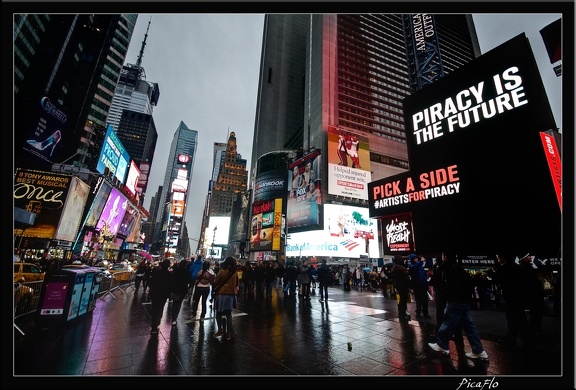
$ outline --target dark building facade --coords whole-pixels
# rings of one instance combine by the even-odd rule
[[[471,15],[389,14],[302,14],[296,15],[267,15],[265,21],[250,183],[253,188],[259,158],[272,151],[289,150],[294,163],[309,156],[321,154],[317,186],[321,183],[322,203],[319,207],[321,225],[323,204],[337,204],[367,207],[367,182],[402,173],[409,169],[402,99],[411,94],[420,70],[415,65],[415,59],[409,49],[418,34],[407,35],[407,21],[413,16],[435,22],[436,48],[436,57],[443,73],[447,75],[480,55],[478,40]],[[337,148],[340,136],[344,144],[346,159],[338,161]],[[288,183],[292,181],[292,172],[289,171]],[[319,228],[311,225],[310,230]]]
[[[44,15],[26,14],[15,16],[14,62],[15,66],[15,79],[14,86],[15,166],[44,170],[50,170],[53,164],[69,164],[94,170],[106,129],[106,120],[137,17],[133,14],[120,15],[90,14],[57,14]]]

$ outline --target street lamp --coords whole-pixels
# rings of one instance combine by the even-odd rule
[[[217,228],[217,226],[215,226],[213,230],[213,239],[211,243],[211,245],[210,256],[212,257],[214,253],[213,250],[215,239],[216,232]]]

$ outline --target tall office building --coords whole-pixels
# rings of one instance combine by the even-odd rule
[[[15,167],[50,170],[54,164],[63,165],[68,164],[94,171],[106,131],[106,121],[116,86],[137,18],[135,14],[114,15],[110,14],[22,14],[14,16],[14,87]]]
[[[230,132],[225,152],[223,154],[215,144],[215,163],[220,163],[217,169],[215,165],[214,171],[218,171],[217,179],[212,186],[209,216],[230,216],[232,211],[232,203],[236,200],[237,194],[245,192],[247,188],[247,172],[246,168],[247,162],[237,151],[236,136],[234,132]],[[216,155],[221,155],[223,158],[217,160]]]
[[[418,50],[418,30],[410,32],[410,15],[392,14],[316,14],[312,15],[266,15],[265,21],[251,172],[253,182],[259,158],[269,152],[286,149],[322,150],[328,158],[328,147],[333,144],[330,134],[343,133],[355,134],[367,148],[365,167],[374,181],[409,169],[406,145],[402,101],[417,85],[417,78],[422,72],[411,49]],[[434,28],[436,57],[442,60],[437,65],[444,74],[448,74],[480,55],[479,45],[471,15],[435,15],[417,14]],[[365,204],[366,199],[353,195],[344,195],[324,184],[322,190],[325,202],[334,199],[345,202]],[[322,169],[322,181],[327,184],[330,170]],[[425,42],[430,53],[431,42]]]
[[[113,102],[108,115],[108,122],[116,131],[121,121],[123,110],[129,110],[140,113],[152,114],[154,106],[158,104],[160,94],[158,84],[146,80],[146,75],[144,67],[142,65],[143,57],[151,21],[149,21],[146,33],[139,52],[136,64],[127,64],[122,67],[119,80],[114,95]]]
[[[259,158],[268,152],[290,149],[296,150],[303,146],[304,107],[306,58],[310,15],[292,15],[272,14],[265,15],[263,45],[262,49],[259,82],[250,175],[252,182],[256,173],[256,165]]]
[[[181,121],[174,135],[170,148],[164,180],[156,214],[156,223],[154,229],[154,250],[159,250],[163,247],[174,248],[178,246],[178,239],[182,231],[183,222],[187,198],[191,187],[191,179],[198,141],[198,131],[189,128]]]
[[[291,234],[291,241],[276,251],[275,256],[301,256],[300,248],[318,248],[305,251],[307,256],[352,257],[380,257],[379,248],[375,238],[379,226],[368,217],[368,183],[407,171],[410,167],[407,150],[403,108],[404,98],[481,55],[471,15],[389,14],[300,14],[296,15],[265,15],[262,54],[249,188],[253,189],[274,175],[274,183],[286,180],[282,211],[286,218],[286,227]],[[316,244],[327,237],[332,248],[343,248],[341,252],[327,252]],[[258,243],[251,237],[251,252],[270,250],[266,248],[258,249]],[[341,241],[347,238],[355,239],[354,247],[345,248]],[[281,195],[277,192],[265,199],[277,199]],[[287,179],[282,179],[279,168],[287,172]],[[297,232],[312,231],[302,238]]]
[[[150,22],[147,31],[143,40],[136,64],[126,64],[122,68],[108,116],[108,122],[113,128],[130,156],[141,170],[138,190],[142,195],[146,193],[148,177],[152,164],[158,135],[153,118],[153,109],[158,103],[160,94],[158,84],[146,80],[146,74],[142,63]],[[143,195],[139,200],[144,201]]]

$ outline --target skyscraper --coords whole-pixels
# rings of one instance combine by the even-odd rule
[[[15,144],[15,166],[46,170],[50,170],[53,164],[69,164],[94,170],[106,129],[106,120],[120,72],[137,18],[135,14],[112,15],[108,14],[50,14],[44,15],[23,14],[14,16],[14,61],[15,75],[14,88],[15,100],[14,104]]]
[[[125,64],[122,68],[107,120],[113,128],[130,156],[141,170],[141,176],[139,192],[146,194],[147,177],[152,164],[158,135],[152,115],[154,106],[158,104],[160,94],[158,84],[146,80],[146,74],[142,63],[150,22],[147,31],[143,40],[136,64]],[[143,196],[139,199],[143,202]]]
[[[408,169],[402,101],[411,91],[413,75],[410,70],[410,63],[414,61],[412,54],[407,51],[409,46],[406,22],[401,14],[316,14],[312,15],[266,15],[265,22],[252,161],[252,176],[259,157],[271,151],[285,149],[321,149],[327,152],[329,127],[345,132],[352,132],[364,138],[369,147],[369,164],[372,180],[392,175]],[[433,15],[443,70],[446,75],[480,55],[478,41],[471,15],[450,14],[446,15]],[[347,201],[358,202],[358,198],[348,197]],[[289,102],[282,105],[277,102]]]
[[[367,182],[401,173],[409,169],[402,102],[414,90],[460,67],[480,55],[479,47],[471,15],[389,14],[314,14],[310,15],[266,15],[265,20],[250,183],[263,171],[256,172],[260,156],[282,149],[293,152],[292,161],[303,169],[307,156],[321,162],[317,173],[317,187],[321,182],[322,204],[331,203],[367,207]],[[316,218],[317,223],[309,225],[308,230],[317,229],[322,219]],[[288,171],[288,183],[292,183],[292,172]],[[292,214],[287,212],[288,227]]]
[[[181,121],[174,135],[169,152],[167,165],[157,210],[156,211],[156,223],[154,229],[154,238],[153,242],[156,251],[163,247],[176,247],[182,230],[186,202],[191,189],[191,179],[198,141],[198,131],[189,128]]]
[[[212,186],[210,207],[209,216],[230,216],[232,209],[232,204],[236,199],[237,194],[245,192],[247,187],[247,172],[246,167],[247,161],[237,152],[236,137],[235,132],[230,132],[225,151],[222,155],[224,157],[219,161],[215,160],[219,165],[217,168],[215,164],[214,171],[218,171],[217,179]],[[217,152],[215,145],[215,154],[222,154]]]

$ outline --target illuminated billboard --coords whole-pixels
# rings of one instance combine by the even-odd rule
[[[133,159],[130,162],[130,166],[126,180],[125,186],[134,196],[138,191],[137,190],[138,184],[138,180],[140,176],[140,171]]]
[[[112,188],[110,194],[96,226],[96,230],[105,235],[116,235],[128,206],[128,201],[116,188]]]
[[[14,180],[13,196],[14,206],[36,214],[34,225],[27,227],[23,231],[16,223],[14,226],[14,236],[47,238],[51,239],[55,238],[57,227],[58,226],[62,215],[72,179],[73,176],[49,172],[38,171],[18,168]]]
[[[92,204],[90,210],[86,219],[85,226],[90,227],[95,227],[98,222],[103,209],[104,209],[112,187],[104,180],[100,180],[96,195]]]
[[[73,242],[76,239],[85,205],[90,191],[90,187],[77,177],[72,177],[63,212],[55,235],[55,239]]]
[[[281,247],[282,208],[282,199],[278,198],[274,200],[260,201],[253,203],[252,208],[252,218],[250,226],[250,235],[251,251],[279,251]]]
[[[118,181],[123,184],[125,179],[130,158],[120,139],[114,131],[112,126],[108,125],[106,134],[96,168],[99,173],[104,174],[106,169],[107,168]]]
[[[371,180],[370,161],[370,151],[367,137],[341,129],[335,126],[328,126],[328,192],[329,194],[368,200],[368,184]]]
[[[288,168],[288,190],[286,216],[287,226],[290,232],[295,232],[316,229],[322,226],[321,216],[322,210],[321,185],[321,154],[319,149],[289,164]]]
[[[372,258],[379,258],[379,240],[377,234],[377,222],[369,217],[369,209],[361,207],[327,204],[324,207],[324,229],[289,234],[286,246],[286,256],[290,257],[309,256],[317,256],[351,258],[359,258],[366,255]]]
[[[561,250],[561,215],[541,138],[541,132],[556,128],[545,90],[531,49],[525,34],[521,34],[430,85],[404,99],[404,110],[410,171],[369,183],[369,198],[370,216],[378,218],[407,213],[411,213],[418,251],[438,253],[447,247],[462,253],[481,255],[504,251],[555,255]]]
[[[209,223],[205,233],[205,243],[207,247],[214,245],[228,245],[229,241],[230,223],[230,217],[218,216],[209,216]]]

